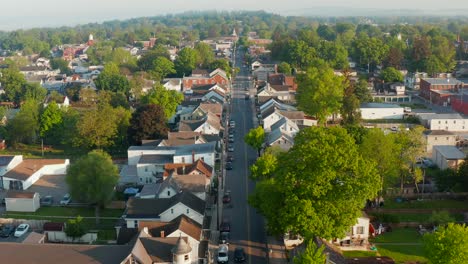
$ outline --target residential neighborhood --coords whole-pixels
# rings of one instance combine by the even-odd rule
[[[468,263],[468,113],[468,21],[466,17],[397,16],[391,21],[384,16],[333,17],[291,16],[260,11],[215,11],[202,11],[46,28],[0,30],[0,258],[10,263],[170,263],[177,264],[202,263],[303,264],[380,263],[385,264]]]

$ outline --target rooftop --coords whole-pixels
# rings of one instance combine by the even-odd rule
[[[32,199],[36,193],[34,192],[21,191],[17,191],[9,190],[7,193],[6,198],[10,198],[14,199],[15,198],[28,199]]]
[[[377,103],[363,103],[362,105],[361,103],[361,108],[402,108],[402,107],[396,104]]]
[[[438,151],[442,156],[449,160],[458,160],[463,159],[465,158],[465,154],[457,148],[454,146],[450,146],[442,145],[440,146],[433,146],[434,150]]]
[[[432,85],[452,85],[461,84],[463,83],[459,80],[455,78],[424,78],[421,80],[423,80],[431,84]]]
[[[173,162],[173,155],[155,154],[153,155],[142,155],[140,158],[138,163],[141,164],[164,164]]]
[[[67,160],[61,159],[25,159],[19,164],[15,167],[7,172],[4,177],[23,181],[27,180],[33,174],[39,170],[43,167],[47,165],[51,165],[66,164]]]

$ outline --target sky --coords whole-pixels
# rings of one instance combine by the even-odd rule
[[[391,9],[422,9],[435,11],[443,9],[468,9],[468,0],[448,0],[444,1],[436,0],[316,0],[237,0],[233,1],[217,0],[68,0],[5,0],[0,5],[0,30],[5,30],[49,26],[73,25],[117,19],[122,19],[146,16],[153,16],[171,13],[178,13],[191,10],[201,11],[206,10],[263,10],[284,15],[302,15],[309,10],[324,8],[329,12],[335,8],[342,11],[348,8]]]

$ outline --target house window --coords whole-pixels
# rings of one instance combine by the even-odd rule
[[[456,124],[456,120],[454,120],[454,124]]]
[[[188,214],[190,213],[190,209],[187,208],[186,211],[187,215]]]
[[[187,261],[189,260],[189,255],[184,255],[184,260]]]
[[[174,209],[171,209],[171,214],[175,213],[174,212]]]
[[[146,166],[145,168],[145,172],[148,172],[148,168]]]
[[[438,124],[441,124],[441,121],[438,121]]]
[[[138,226],[138,220],[134,220],[134,227],[137,228]]]
[[[445,124],[448,124],[448,121],[445,121]]]
[[[185,163],[185,157],[182,157],[182,163]]]
[[[446,137],[446,140],[449,140],[449,137]]]
[[[357,234],[364,234],[364,227],[362,226],[358,226],[357,229]]]
[[[167,191],[167,196],[170,196],[170,191]]]
[[[437,140],[437,137],[435,137],[434,140]]]

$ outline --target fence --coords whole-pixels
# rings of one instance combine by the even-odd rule
[[[61,231],[47,231],[47,237],[49,242],[70,243],[89,243],[89,244],[97,240],[97,233],[87,233],[81,237],[79,238],[74,238],[67,236],[65,232]]]
[[[43,228],[44,223],[49,222],[51,221],[47,220],[40,220],[22,219],[4,218],[0,218],[0,224],[4,225],[5,224],[12,224],[16,226],[20,225],[21,224],[28,224],[32,230],[40,232],[44,229]]]

